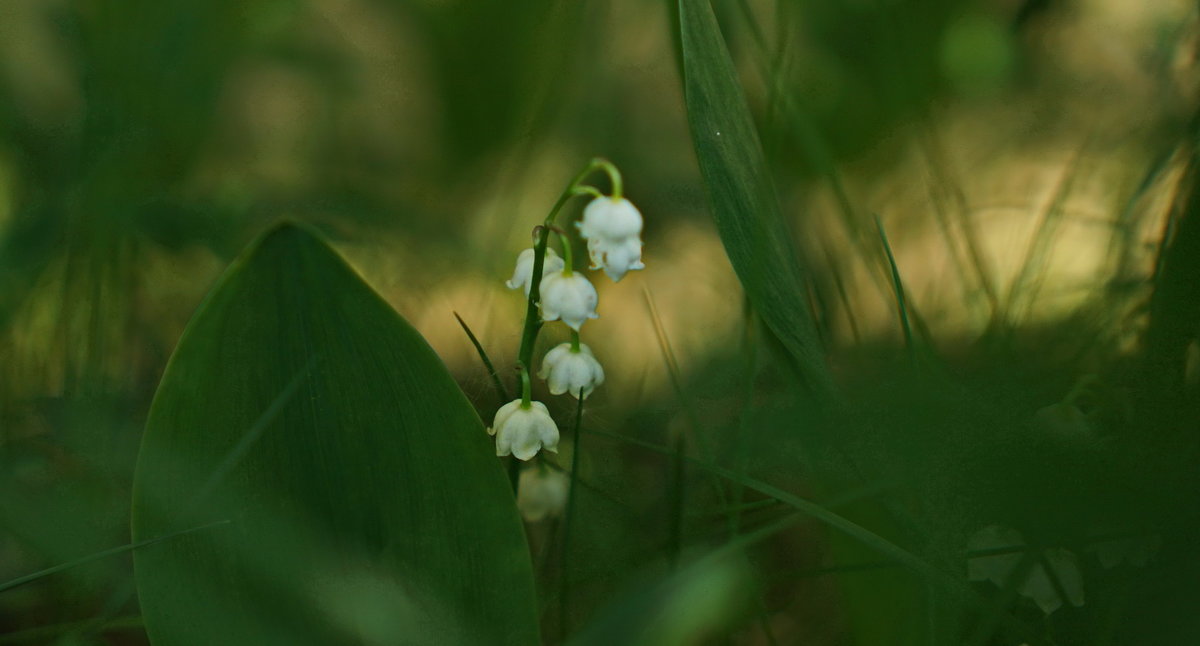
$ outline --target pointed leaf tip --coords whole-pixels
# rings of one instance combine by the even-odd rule
[[[217,529],[176,538],[134,552],[136,578],[147,632],[155,646],[196,644],[477,643],[531,644],[539,642],[530,558],[511,493],[478,417],[429,345],[309,226],[284,221],[268,231],[232,266],[190,322],[166,370],[150,412],[134,479],[133,540],[144,540],[215,520],[230,521]]]

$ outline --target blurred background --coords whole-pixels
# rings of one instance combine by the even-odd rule
[[[159,378],[184,326],[228,262],[269,223],[288,217],[315,224],[385,298],[427,338],[488,421],[495,410],[489,380],[452,313],[463,316],[500,367],[513,364],[525,302],[503,285],[519,252],[568,180],[593,155],[610,158],[624,173],[627,195],[645,214],[645,269],[616,284],[599,280],[601,317],[584,330],[609,379],[589,402],[589,426],[664,444],[684,429],[719,455],[729,428],[753,427],[754,470],[797,491],[815,491],[813,457],[786,447],[799,415],[769,338],[761,339],[709,215],[686,124],[671,3],[412,0],[4,0],[0,5],[0,581],[128,542],[130,481],[142,424]],[[1094,422],[1115,416],[1126,385],[1109,378],[1140,345],[1162,247],[1194,179],[1188,163],[1197,107],[1197,5],[1183,0],[719,0],[713,3],[757,121],[780,201],[812,277],[809,298],[835,375],[867,411],[859,429],[840,429],[863,454],[852,462],[871,474],[942,470],[936,492],[975,488],[983,499],[1017,481],[1034,493],[1062,465],[975,472],[954,461],[961,451],[986,453],[990,437],[1063,400],[1088,375],[1101,375],[1079,406]],[[597,436],[581,462],[580,522],[576,629],[623,595],[642,565],[662,560],[663,524],[663,456]],[[757,579],[758,603],[731,613],[737,643],[886,644],[855,617],[851,583],[817,575],[832,547],[808,526],[775,536],[755,558],[757,566],[804,576]],[[144,644],[126,554],[0,593],[0,643]],[[908,380],[902,328],[876,217],[894,253],[915,334],[954,378],[916,393]],[[721,530],[716,501],[698,476],[685,543],[702,546]],[[941,511],[955,518],[938,548],[949,552],[992,517],[957,500]],[[537,567],[557,578],[553,524],[529,527]],[[735,587],[741,570],[702,573]],[[1062,630],[1073,631],[1100,618],[1080,613]],[[1033,440],[1014,450],[1025,458],[1044,448]],[[872,437],[865,429],[890,424],[897,434]],[[558,641],[557,619],[547,618],[546,641]],[[671,386],[668,344],[682,387]],[[1021,506],[1003,495],[992,511]]]

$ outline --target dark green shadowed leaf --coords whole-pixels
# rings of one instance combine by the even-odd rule
[[[166,371],[152,407],[136,470],[132,530],[135,542],[208,522],[228,520],[228,524],[144,548],[135,553],[136,578],[147,631],[156,646],[267,644],[535,644],[538,640],[531,564],[511,492],[478,416],[426,342],[312,232],[287,223],[271,231],[235,262],[190,323]]]
[[[801,372],[812,385],[823,390],[831,384],[821,355],[816,331],[807,305],[805,283],[797,254],[779,210],[762,149],[734,68],[708,0],[679,0],[681,40],[687,114],[699,165],[718,230],[733,267],[757,312],[794,358]]]

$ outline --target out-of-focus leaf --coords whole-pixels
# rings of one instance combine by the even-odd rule
[[[207,522],[230,520],[228,524],[142,549],[135,554],[136,579],[147,631],[156,646],[183,644],[530,644],[538,641],[531,563],[511,494],[478,416],[425,341],[320,240],[303,228],[286,223],[266,235],[233,265],[192,320],[166,370],[150,413],[134,480],[133,535],[136,542]]]
[[[558,102],[545,98],[562,95],[558,89],[569,74],[580,40],[586,3],[547,3],[536,0],[511,0],[499,3],[485,2],[398,2],[416,18],[432,52],[432,80],[441,99],[442,140],[452,166],[456,169],[502,145],[511,145],[514,136],[529,136]]]
[[[850,618],[848,626],[856,644],[878,646],[900,646],[923,643],[934,643],[929,632],[927,582],[910,570],[889,567],[857,570],[849,569],[838,574],[845,614]],[[840,511],[859,525],[885,535],[896,533],[895,523],[878,502],[867,500]],[[845,533],[830,533],[828,542],[838,564],[870,562],[878,557],[878,550]]]
[[[719,558],[703,559],[650,585],[645,585],[604,611],[584,630],[570,641],[573,646],[600,646],[612,644],[626,644],[644,646],[685,646],[690,644],[715,643],[741,623],[758,594],[757,586],[748,563],[740,555],[729,554]]]
[[[795,360],[800,371],[811,384],[819,388],[829,387],[830,379],[822,358],[815,327],[807,305],[805,283],[797,252],[783,221],[757,133],[731,60],[708,0],[680,0],[679,7],[686,104],[692,137],[713,215],[730,261],[756,310]]]

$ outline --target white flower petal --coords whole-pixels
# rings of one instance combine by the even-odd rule
[[[596,238],[619,239],[640,235],[643,227],[643,217],[636,207],[626,199],[602,196],[594,199],[585,207],[582,219],[577,225],[583,237],[589,239]]]
[[[634,238],[607,250],[604,254],[603,270],[614,282],[618,282],[628,271],[644,269],[644,265],[641,260],[641,252],[642,244],[640,240]]]
[[[582,389],[585,400],[593,390],[604,382],[604,374],[603,369],[586,344],[580,344],[580,352],[573,352],[570,343],[563,343],[550,350],[544,358],[538,377],[546,379],[550,392],[555,395],[567,393],[577,397]]]
[[[577,224],[582,236],[588,240],[588,248],[592,270],[603,269],[614,282],[619,281],[628,271],[645,268],[641,261],[642,243],[640,237],[642,226],[642,216],[633,205],[623,198],[618,200],[606,197],[598,197],[585,208],[583,220]]]
[[[491,430],[496,437],[497,456],[512,455],[522,460],[529,460],[542,448],[551,451],[555,450],[559,437],[558,429],[545,406],[539,402],[532,402],[528,408],[522,407],[522,401],[518,399],[501,407]]]
[[[548,274],[543,280],[540,288],[541,300],[540,306],[543,320],[548,321],[560,320],[577,331],[589,319],[599,318],[595,311],[598,302],[598,295],[594,287],[586,277],[576,271],[566,275],[561,271]]]
[[[523,287],[527,297],[531,291],[532,277],[536,251],[532,248],[528,248],[519,254],[512,278],[505,283],[509,289],[517,289]],[[547,248],[543,264],[543,276],[547,276],[554,272],[560,272],[564,266],[564,262],[552,248]]]

